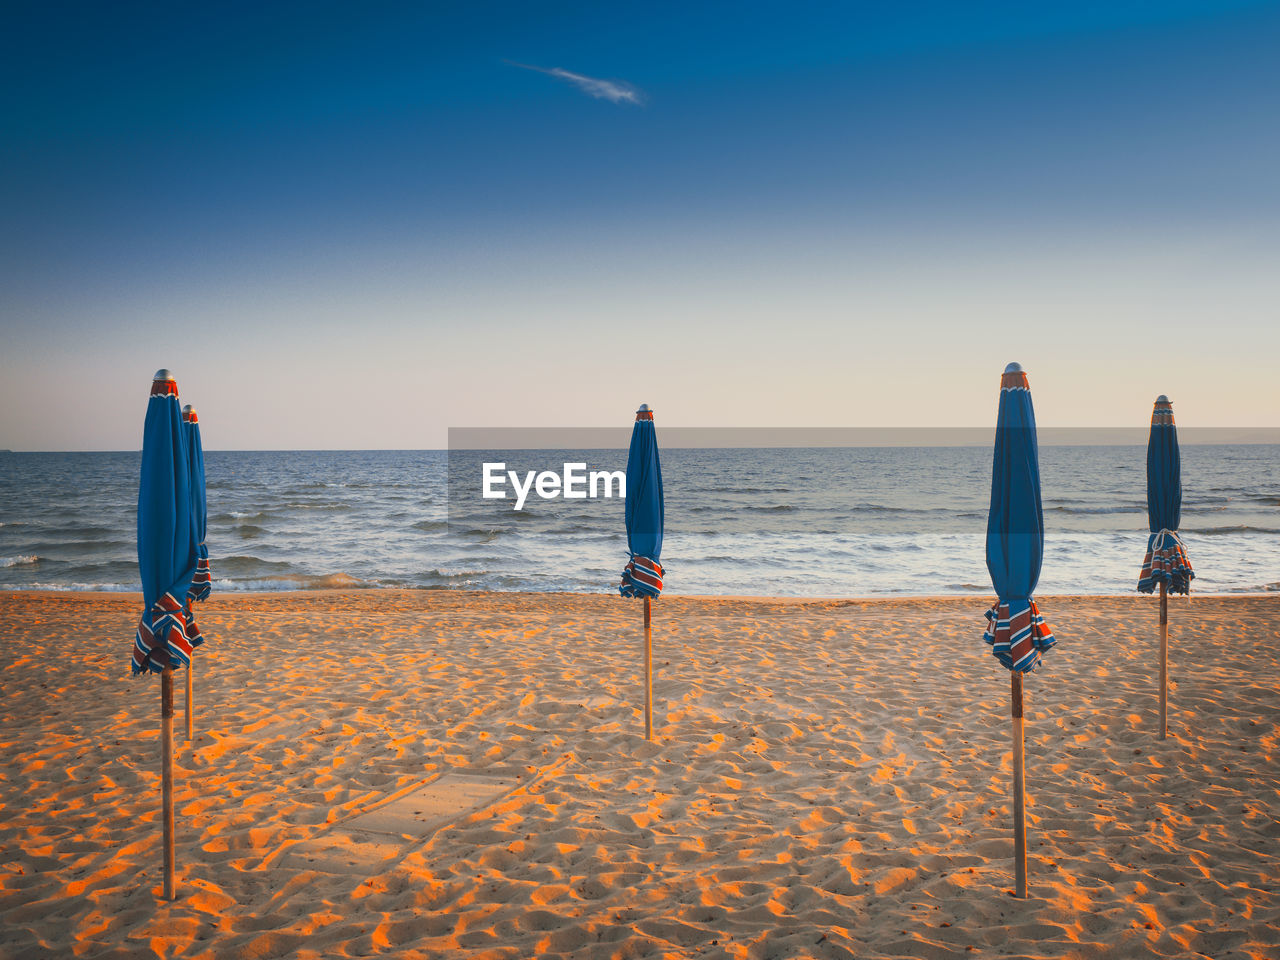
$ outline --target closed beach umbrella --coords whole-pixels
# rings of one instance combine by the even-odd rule
[[[161,681],[162,784],[164,813],[164,894],[167,900],[174,898],[174,828],[172,782],[173,669],[189,664],[193,648],[200,639],[189,634],[185,599],[197,567],[197,541],[185,437],[176,382],[168,370],[159,370],[153,380],[145,419],[137,518],[138,557],[144,604],[132,651],[133,674],[160,673]]]
[[[198,416],[193,406],[189,404],[182,408],[190,482],[193,515],[196,528],[197,550],[197,567],[186,596],[188,637],[198,644],[203,638],[195,619],[192,604],[207,598],[211,590],[211,576],[206,543],[207,511],[204,458]],[[193,712],[194,663],[188,663],[186,673],[186,740],[193,739]]]
[[[211,574],[208,550],[206,543],[207,527],[207,508],[205,471],[202,442],[198,416],[193,406],[189,404],[183,407],[183,420],[185,425],[192,496],[192,506],[196,528],[197,546],[197,568],[187,595],[191,601],[204,601],[211,593]]]
[[[652,740],[652,679],[651,600],[662,593],[664,571],[659,561],[663,542],[664,508],[660,461],[652,413],[646,403],[637,411],[629,450],[626,477],[625,520],[630,558],[623,572],[619,589],[623,597],[643,597],[644,603],[645,736]]]
[[[137,518],[138,559],[145,607],[135,638],[132,668],[134,673],[159,672],[189,663],[193,646],[184,603],[198,565],[197,537],[185,430],[178,401],[177,384],[168,370],[160,370],[153,381],[145,420]]]
[[[1033,599],[1043,560],[1043,522],[1035,418],[1027,377],[1018,363],[1010,363],[1002,376],[994,453],[991,497],[986,540],[986,561],[998,600],[986,614],[989,623],[984,638],[999,661],[1012,673],[1012,692],[1016,896],[1026,897],[1026,859],[1022,674],[1033,669],[1056,640]]]
[[[1167,593],[1189,594],[1191,580],[1195,576],[1178,533],[1181,506],[1180,453],[1171,402],[1162,394],[1155,402],[1152,414],[1147,454],[1147,491],[1149,530],[1148,547],[1137,587],[1140,592],[1152,593],[1158,583],[1160,591],[1160,677],[1159,726],[1161,740],[1167,736]]]

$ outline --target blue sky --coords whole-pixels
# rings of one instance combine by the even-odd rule
[[[671,425],[919,426],[988,424],[1000,371],[1011,358],[1028,368],[1042,424],[1124,426],[1145,422],[1155,393],[1171,394],[1181,424],[1280,426],[1274,357],[1280,354],[1280,123],[1280,3],[1072,3],[715,5],[642,4],[292,5],[7,5],[0,28],[0,95],[8,128],[0,150],[0,449],[137,448],[150,373],[171,367],[212,448],[435,447],[451,425],[610,425],[647,400]]]

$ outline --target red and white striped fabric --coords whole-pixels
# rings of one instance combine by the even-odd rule
[[[636,597],[640,596],[657,597],[662,593],[664,569],[659,562],[643,556],[634,556],[624,569],[619,590],[623,597]]]
[[[158,674],[168,665],[176,668],[189,665],[193,649],[202,643],[203,639],[188,610],[169,593],[164,593],[149,613],[143,615],[137,628],[132,656],[132,669],[135,674],[149,671]]]
[[[1041,615],[1034,600],[1028,600],[1018,604],[1018,609],[1011,612],[1009,604],[998,603],[985,613],[989,625],[984,634],[984,640],[992,646],[992,652],[1007,669],[1028,673],[1038,665],[1041,654],[1051,648],[1056,641],[1050,626]]]
[[[202,555],[197,559],[197,566],[187,596],[187,603],[206,600],[211,593],[211,571],[208,557],[203,555],[207,550],[202,543],[199,548]]]
[[[1189,594],[1190,582],[1195,576],[1181,539],[1175,531],[1162,530],[1151,535],[1137,587],[1139,592],[1152,593],[1160,582],[1168,583],[1168,592],[1176,594]]]

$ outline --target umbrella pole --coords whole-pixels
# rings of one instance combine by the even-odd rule
[[[161,675],[162,713],[161,735],[162,747],[162,793],[163,815],[164,871],[164,899],[175,900],[174,865],[175,861],[173,791],[173,684],[172,667],[166,665]]]
[[[1159,621],[1160,643],[1160,680],[1159,703],[1159,736],[1162,740],[1167,738],[1167,663],[1168,641],[1168,610],[1167,583],[1162,581],[1160,585],[1160,606]]]
[[[1027,898],[1027,867],[1025,813],[1025,763],[1024,746],[1022,673],[1015,670],[1012,674],[1011,698],[1012,704],[1013,742],[1014,829],[1016,897]]]
[[[193,738],[193,680],[194,658],[188,665],[186,671],[186,701],[185,705],[186,739],[189,743]]]
[[[652,740],[652,656],[651,633],[651,598],[647,596],[644,599],[644,659],[645,681],[645,734],[646,740]]]

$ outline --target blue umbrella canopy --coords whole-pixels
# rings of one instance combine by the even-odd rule
[[[1189,593],[1190,582],[1195,576],[1178,533],[1182,495],[1180,479],[1180,452],[1171,401],[1162,394],[1154,403],[1147,452],[1147,493],[1149,528],[1150,533],[1147,550],[1137,587],[1140,592],[1150,593],[1163,581],[1171,593]]]
[[[652,412],[645,404],[637,411],[629,451],[626,475],[625,521],[630,559],[623,573],[619,589],[622,595],[628,597],[644,596],[655,597],[662,592],[664,571],[659,561],[663,542],[664,508],[661,469]]]
[[[189,664],[192,649],[200,640],[189,637],[186,613],[183,602],[197,567],[197,540],[185,436],[176,382],[168,370],[160,370],[153,381],[145,420],[137,517],[138,560],[145,607],[137,629],[132,655],[132,670],[136,674]]]
[[[994,451],[991,496],[986,539],[986,562],[998,598],[995,606],[986,613],[989,624],[984,638],[997,658],[1008,669],[1028,673],[1056,640],[1032,598],[1039,577],[1043,558],[1044,531],[1035,418],[1027,377],[1019,364],[1010,363],[1002,376]]]
[[[197,539],[197,566],[188,594],[188,605],[194,601],[202,601],[208,597],[211,591],[211,573],[206,542],[207,528],[207,508],[205,470],[200,428],[198,416],[193,406],[187,404],[182,410],[186,436],[192,503]]]

